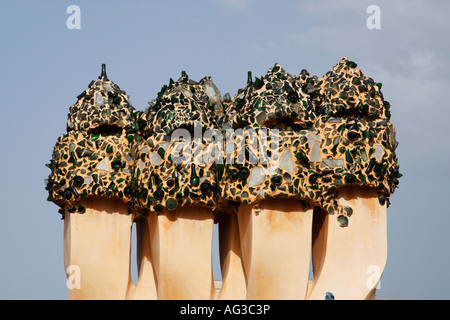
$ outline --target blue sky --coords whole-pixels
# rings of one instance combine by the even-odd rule
[[[194,81],[210,75],[221,92],[233,95],[246,84],[248,70],[255,76],[263,75],[277,61],[288,73],[299,74],[302,68],[321,77],[343,57],[349,57],[369,76],[383,84],[383,95],[391,104],[392,118],[399,143],[397,153],[403,177],[388,210],[388,259],[378,295],[397,299],[449,299],[450,271],[449,239],[450,211],[447,202],[449,192],[450,130],[448,124],[450,113],[446,96],[450,83],[450,43],[448,39],[450,2],[444,0],[426,1],[275,1],[258,0],[150,1],[20,1],[3,2],[0,14],[0,92],[2,97],[0,111],[1,155],[0,212],[0,299],[67,299],[63,259],[63,225],[55,205],[47,201],[43,182],[50,172],[44,165],[50,158],[56,139],[64,133],[69,107],[76,102],[76,98],[100,72],[102,62],[107,64],[109,78],[129,94],[134,107],[142,111],[170,78],[177,79],[184,69]],[[66,27],[67,6],[77,4],[81,10],[81,30],[71,30]],[[366,27],[367,7],[373,4],[380,6],[381,29],[371,30]]]

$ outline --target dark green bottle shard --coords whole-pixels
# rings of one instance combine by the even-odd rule
[[[166,208],[169,210],[174,210],[176,209],[178,205],[178,201],[177,200],[173,198],[169,198],[166,202]]]
[[[199,178],[196,173],[195,164],[191,164],[191,172],[190,181],[192,186],[198,186],[200,181]]]
[[[191,185],[194,186],[198,186],[199,184],[199,178],[197,177],[193,177],[195,178],[191,178]]]
[[[277,62],[272,69],[272,72],[275,73],[279,71],[280,69],[280,67]]]
[[[165,149],[161,147],[158,149],[158,153],[160,157],[164,159],[165,155]]]
[[[357,66],[357,64],[353,61],[348,61],[348,67],[352,68],[356,68]]]
[[[264,84],[264,82],[260,79],[257,77],[255,77],[254,88],[258,90],[262,88]]]
[[[228,178],[232,181],[233,181],[237,180],[238,176],[238,171],[235,169],[233,169],[229,171],[228,174]]]
[[[338,132],[342,134],[345,130],[346,127],[345,124],[343,124],[339,126],[337,130]]]
[[[247,84],[252,84],[253,82],[252,76],[252,72],[250,71],[248,71]]]
[[[104,78],[104,80],[108,80],[106,70],[106,64],[102,64],[102,68],[100,77],[99,78],[99,79]]]
[[[347,149],[345,153],[346,155],[346,162],[351,164],[353,163],[353,159],[351,155],[349,150]]]
[[[224,165],[223,163],[219,163],[216,165],[217,171],[218,182],[219,180],[220,182],[223,176],[224,169]]]
[[[78,188],[82,186],[84,183],[84,178],[80,176],[76,176],[73,181],[73,185]]]

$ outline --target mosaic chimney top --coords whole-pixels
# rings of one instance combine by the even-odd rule
[[[130,214],[143,215],[195,204],[210,207],[217,215],[235,209],[242,203],[258,205],[262,200],[272,198],[295,198],[304,207],[320,207],[330,214],[335,214],[342,228],[348,225],[352,210],[339,204],[335,199],[342,186],[361,186],[377,189],[380,204],[389,206],[389,197],[393,194],[401,176],[395,151],[398,144],[395,138],[395,130],[390,120],[390,103],[382,98],[381,85],[358,69],[355,62],[344,58],[322,77],[312,76],[304,69],[297,75],[290,75],[277,63],[263,76],[255,77],[249,72],[246,86],[233,97],[228,94],[222,96],[211,77],[205,77],[197,82],[189,78],[185,71],[176,82],[171,79],[161,90],[145,111],[138,111],[133,108],[125,91],[108,79],[105,64],[97,81],[93,81],[78,97],[78,101],[69,109],[66,133],[58,139],[48,166],[51,170],[46,186],[51,201],[70,212],[85,212],[80,203],[83,198],[96,196],[121,199],[128,205]],[[183,133],[191,136],[174,137],[175,133]],[[200,161],[197,154],[192,154],[193,149],[201,152]]]

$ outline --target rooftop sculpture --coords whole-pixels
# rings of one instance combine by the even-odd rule
[[[46,186],[50,200],[59,206],[65,225],[65,266],[78,265],[81,271],[81,288],[68,290],[70,299],[323,299],[329,292],[337,299],[372,299],[376,288],[367,285],[368,267],[376,266],[382,274],[387,256],[386,229],[386,208],[401,176],[395,153],[397,145],[394,128],[390,120],[390,106],[381,93],[381,84],[368,77],[345,57],[323,77],[311,76],[305,69],[297,76],[288,73],[277,63],[263,76],[254,78],[249,71],[247,85],[232,98],[229,94],[222,95],[209,76],[193,82],[184,71],[179,79],[164,86],[145,111],[137,111],[131,105],[125,91],[107,78],[105,64],[100,76],[79,95],[68,116],[67,133],[57,140],[49,166],[51,170]],[[211,238],[213,223],[219,223],[220,250],[223,284],[219,293],[214,289],[211,266]],[[131,225],[137,224],[139,280],[137,285],[132,284],[129,274]],[[308,279],[311,258],[315,279]]]

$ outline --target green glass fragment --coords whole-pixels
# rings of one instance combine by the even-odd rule
[[[161,147],[158,149],[158,153],[162,159],[163,158],[165,157],[165,149]]]
[[[351,155],[349,150],[347,149],[345,153],[346,155],[346,162],[351,164],[352,162],[353,164],[353,159]]]
[[[77,165],[77,159],[74,152],[72,152],[74,151],[70,152],[70,157],[68,161],[68,162],[74,164],[72,165]]]
[[[353,61],[348,61],[348,66],[351,68],[356,68],[357,64]]]
[[[102,68],[100,78],[106,78],[104,79],[108,80],[106,72],[106,64],[102,64]]]
[[[337,218],[338,221],[341,227],[345,227],[348,226],[348,219],[347,217],[343,215],[339,215]]]
[[[221,180],[223,176],[224,168],[224,164],[218,164],[216,165],[217,171],[218,180],[221,181]]]
[[[176,209],[178,205],[178,201],[177,200],[173,198],[169,198],[166,202],[166,207],[168,210],[172,210]]]
[[[251,84],[253,81],[252,76],[252,72],[250,71],[248,71],[247,84]]]
[[[368,159],[367,154],[365,150],[366,149],[361,149],[360,151],[361,159],[362,157],[363,161],[367,161]]]
[[[338,145],[340,141],[340,137],[338,136],[336,136],[333,140],[333,145],[336,146]]]
[[[309,159],[304,153],[302,150],[298,150],[295,154],[295,156],[301,165],[307,168],[310,168],[310,163]]]
[[[361,181],[365,183],[367,182],[365,177],[360,171],[358,175],[358,176]]]
[[[261,99],[257,99],[255,105],[254,103],[254,108],[256,109],[260,109],[259,108],[261,104]]]
[[[199,181],[200,181],[198,177],[193,177],[195,178],[192,178],[190,182],[192,186],[197,186],[199,185]]]
[[[237,179],[238,177],[238,171],[234,169],[233,169],[229,171],[228,174],[229,179],[233,181]]]
[[[264,83],[262,80],[257,77],[255,77],[255,80],[253,85],[256,90],[257,88],[257,90],[263,87]]]

